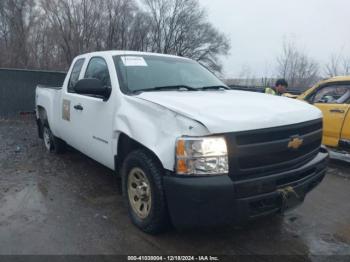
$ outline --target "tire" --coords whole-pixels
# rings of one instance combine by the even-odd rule
[[[142,149],[131,152],[124,161],[122,167],[122,179],[123,193],[128,208],[128,212],[132,222],[143,231],[150,234],[156,234],[164,231],[169,226],[169,221],[165,197],[162,180],[163,172],[161,165],[151,153]]]
[[[42,125],[42,131],[44,143],[45,148],[50,152],[56,153],[57,154],[61,154],[65,152],[66,150],[66,143],[62,140],[54,136],[51,131],[47,122]]]

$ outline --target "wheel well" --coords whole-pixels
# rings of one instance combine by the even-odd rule
[[[127,155],[133,151],[140,149],[142,149],[146,151],[154,157],[160,164],[162,166],[161,162],[155,153],[140,143],[135,140],[131,138],[127,135],[123,133],[121,133],[119,137],[118,143],[117,154],[115,157],[115,169],[118,174],[123,162]]]
[[[47,118],[47,114],[45,108],[41,106],[37,106],[38,113],[39,119],[46,120]]]

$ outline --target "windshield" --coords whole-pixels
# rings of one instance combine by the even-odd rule
[[[123,56],[115,56],[114,60],[119,77],[119,81],[122,89],[125,92],[151,91],[160,90],[170,90],[183,88],[187,90],[191,90],[200,89],[206,87],[218,87],[225,86],[225,84],[209,71],[198,63],[194,61],[187,59],[173,57],[169,57],[146,55],[141,56],[129,55]]]

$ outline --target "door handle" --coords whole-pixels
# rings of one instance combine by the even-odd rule
[[[79,104],[77,105],[76,106],[75,104],[74,109],[82,111],[83,109],[83,107]]]
[[[340,109],[331,109],[330,112],[333,113],[341,113],[341,114],[345,113],[345,111]]]

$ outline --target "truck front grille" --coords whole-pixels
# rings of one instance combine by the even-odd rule
[[[232,178],[237,179],[250,176],[259,176],[271,174],[296,168],[304,164],[316,156],[320,148],[322,140],[322,119],[302,123],[294,125],[245,132],[225,134],[228,146],[230,170],[230,174]],[[296,136],[303,140],[303,144],[297,149],[289,149],[288,145],[291,139]]]

